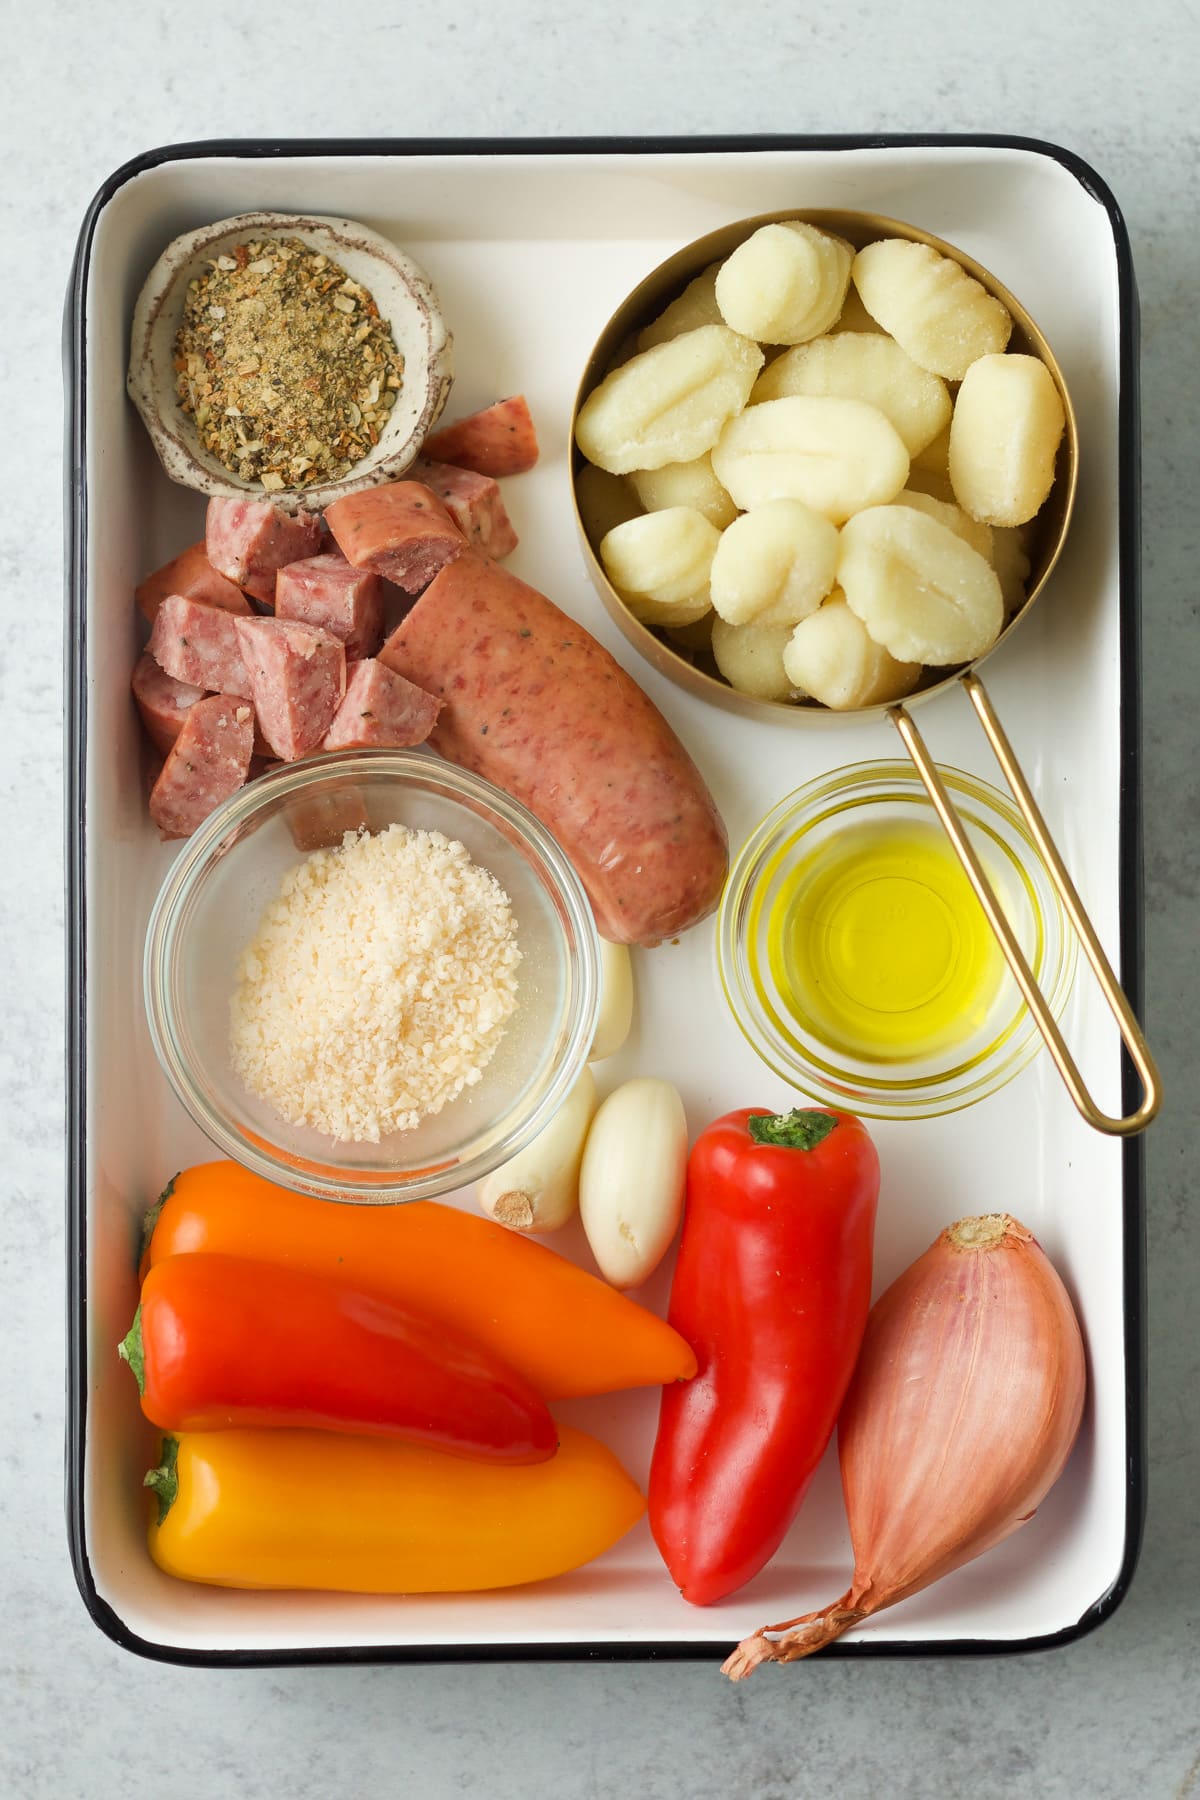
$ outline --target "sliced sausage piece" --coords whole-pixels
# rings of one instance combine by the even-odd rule
[[[441,569],[466,549],[466,540],[442,502],[423,483],[405,480],[354,493],[335,501],[326,510],[325,519],[343,555],[356,567],[374,570],[412,595],[421,592]]]
[[[728,866],[725,829],[702,777],[667,722],[628,674],[594,638],[540,593],[474,551],[445,568],[392,634],[380,655],[389,666],[445,701],[429,742],[448,759],[488,778],[526,804],[554,834],[571,858],[591,898],[599,929],[612,941],[654,945],[707,915],[718,900]]]
[[[502,400],[483,410],[439,430],[426,440],[423,449],[427,456],[482,474],[496,477],[523,472],[535,465],[539,452],[535,428],[524,396],[516,396]]]
[[[327,553],[287,565],[278,574],[275,593],[275,617],[292,619],[319,628],[343,643],[348,663],[374,656],[382,644],[384,633],[384,582],[378,574],[352,567],[339,553]]]
[[[236,627],[242,617],[180,595],[169,595],[163,600],[157,612],[148,645],[149,652],[167,674],[205,690],[247,698],[251,696],[251,685],[242,657]]]
[[[254,734],[253,708],[245,702],[221,694],[196,701],[190,708],[182,728],[154,784],[149,801],[150,814],[164,838],[189,836],[221,803],[245,783],[250,766]]]
[[[471,545],[494,560],[501,560],[517,548],[518,538],[505,508],[498,484],[490,477],[450,465],[421,458],[412,467],[412,475],[427,485],[443,503]]]
[[[150,741],[161,754],[167,755],[178,737],[191,707],[204,696],[204,688],[181,682],[165,672],[149,652],[144,652],[133,670],[131,686],[141,719]]]
[[[254,710],[263,737],[273,753],[285,761],[294,761],[319,747],[346,691],[346,663],[343,645],[324,631],[295,621],[264,618],[237,619],[236,624],[242,656],[249,674]]]
[[[178,594],[233,613],[250,614],[253,609],[241,589],[214,568],[208,559],[205,543],[201,540],[144,579],[135,590],[135,600],[142,613],[152,624],[162,600],[170,594]]]
[[[322,748],[330,751],[360,747],[378,748],[411,746],[426,740],[437,718],[442,702],[374,658],[358,662],[349,673],[344,698],[325,737]]]
[[[267,501],[252,501],[215,496],[209,500],[206,518],[206,552],[209,561],[218,571],[263,602],[273,604],[277,570],[286,565],[316,555],[321,548],[322,528],[320,515],[303,511],[293,516]]]

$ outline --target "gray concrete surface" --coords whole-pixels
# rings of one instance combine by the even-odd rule
[[[106,1800],[159,1782],[187,1800],[316,1800],[359,1793],[666,1800],[840,1794],[848,1800],[924,1800],[949,1796],[1179,1800],[1200,1794],[1200,1682],[1197,1667],[1198,1218],[1193,1141],[1197,1052],[1198,686],[1197,420],[1200,416],[1195,0],[1051,7],[1037,3],[795,8],[770,1],[593,7],[580,0],[457,0],[351,10],[305,0],[258,11],[224,0],[183,8],[109,0],[30,6],[2,0],[5,94],[0,187],[0,607],[0,789],[6,854],[0,859],[3,1355],[0,1371],[0,1619],[0,1792],[17,1800]],[[1055,139],[1088,157],[1117,192],[1133,236],[1143,316],[1147,1022],[1168,1081],[1168,1107],[1149,1137],[1150,1501],[1144,1556],[1129,1599],[1105,1629],[1066,1652],[1007,1660],[813,1664],[730,1689],[706,1666],[549,1666],[218,1673],[153,1666],[125,1656],[92,1628],[72,1584],[62,1517],[63,1245],[59,311],[76,230],[90,195],[112,167],[149,145],[211,136],[870,131],[1011,131]]]

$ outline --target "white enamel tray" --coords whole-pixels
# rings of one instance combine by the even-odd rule
[[[567,480],[569,410],[584,359],[614,305],[657,263],[686,241],[736,218],[787,207],[861,208],[918,224],[969,252],[1023,300],[1058,355],[1078,414],[1082,461],[1074,524],[1060,564],[1032,616],[988,666],[989,687],[1104,943],[1136,1007],[1141,983],[1138,807],[1136,301],[1124,227],[1103,182],[1068,153],[1029,140],[862,138],[496,143],[211,144],[153,152],[110,177],[84,222],[68,311],[68,852],[70,895],[70,1309],[68,1520],[74,1567],[90,1614],[116,1641],[144,1654],[194,1663],[622,1656],[719,1656],[749,1629],[829,1602],[847,1587],[852,1563],[832,1450],[782,1551],[748,1588],[714,1609],[690,1608],[673,1589],[644,1522],[608,1555],[568,1578],[500,1594],[412,1599],[237,1593],[171,1581],[148,1560],[141,1478],[157,1448],[115,1349],[136,1307],[135,1257],[141,1213],[176,1169],[214,1154],[170,1094],[151,1053],[141,1002],[141,948],[150,904],[176,847],[160,845],[146,815],[138,727],[127,682],[141,639],[131,593],[140,577],[202,534],[202,500],[166,481],[123,388],[129,321],[143,275],[176,233],[246,209],[300,210],[359,218],[410,251],[432,276],[457,340],[451,417],[514,391],[527,394],[544,449],[537,469],[504,485],[521,543],[509,566],[586,624],[640,680],[702,765],[737,845],[782,794],[836,765],[903,754],[885,722],[802,732],[707,707],[650,669],[618,634],[589,586],[574,536]],[[1083,1434],[1066,1473],[1031,1524],[983,1559],[862,1627],[825,1655],[999,1651],[1067,1642],[1113,1611],[1133,1575],[1144,1503],[1141,1152],[1090,1132],[1078,1119],[1045,1054],[1000,1095],[951,1119],[872,1126],[884,1167],[876,1255],[877,1292],[962,1213],[1010,1210],[1034,1230],[1067,1281],[1086,1331],[1091,1382]],[[717,986],[712,921],[636,960],[638,1019],[628,1047],[598,1069],[603,1091],[635,1072],[664,1074],[682,1089],[693,1133],[731,1106],[786,1108],[798,1099],[760,1065],[735,1028]],[[1064,1023],[1098,1102],[1116,1112],[1124,1087],[1116,1030],[1084,971]],[[658,1397],[643,1391],[563,1405],[562,1416],[600,1434],[645,1483]],[[922,709],[920,724],[938,760],[1000,782],[964,699],[952,692]],[[664,1309],[669,1268],[638,1297]],[[581,1237],[559,1246],[587,1261]]]

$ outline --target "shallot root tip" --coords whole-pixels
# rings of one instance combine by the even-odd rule
[[[866,1609],[847,1607],[841,1601],[820,1612],[787,1622],[791,1629],[780,1626],[765,1626],[740,1643],[722,1665],[721,1672],[732,1681],[745,1680],[762,1662],[771,1661],[785,1663],[805,1658],[832,1642],[867,1615]],[[784,1632],[779,1638],[769,1638],[767,1633],[773,1631]]]

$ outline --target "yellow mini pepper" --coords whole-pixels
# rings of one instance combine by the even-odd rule
[[[608,1448],[581,1431],[561,1424],[558,1454],[544,1463],[504,1467],[458,1458],[401,1441],[286,1429],[186,1433],[164,1440],[164,1464],[145,1479],[158,1492],[159,1516],[150,1526],[149,1552],[164,1572],[183,1579],[236,1588],[301,1589],[390,1594],[476,1591],[539,1581],[567,1572],[599,1556],[629,1530],[645,1511],[645,1499]]]

